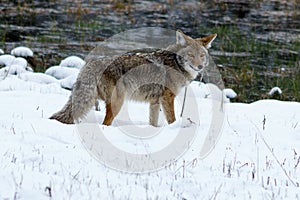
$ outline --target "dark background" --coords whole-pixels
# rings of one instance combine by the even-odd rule
[[[110,0],[97,1],[93,0],[87,1],[23,1],[0,1],[0,36],[1,42],[0,47],[8,54],[12,48],[22,45],[29,47],[34,51],[35,62],[33,68],[37,71],[42,71],[51,66],[59,64],[60,60],[71,55],[76,55],[84,58],[98,43],[115,34],[132,28],[149,27],[161,27],[175,30],[180,29],[193,37],[198,37],[215,33],[219,34],[210,52],[219,68],[226,86],[234,89],[239,94],[235,101],[250,102],[260,99],[271,98],[286,100],[300,101],[300,74],[299,70],[300,46],[300,0],[259,0],[248,1],[244,0],[178,1],[173,0],[163,1],[148,1],[144,0],[136,1],[122,1]],[[283,95],[267,96],[268,91],[275,86],[281,87]]]

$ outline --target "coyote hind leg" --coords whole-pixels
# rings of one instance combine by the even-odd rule
[[[113,120],[112,110],[111,107],[111,103],[107,103],[106,106],[106,114],[104,120],[102,124],[105,125],[111,125],[111,124]]]
[[[170,90],[166,89],[164,92],[163,96],[161,100],[161,102],[165,116],[169,124],[173,123],[176,119],[175,117],[174,106],[175,95]]]

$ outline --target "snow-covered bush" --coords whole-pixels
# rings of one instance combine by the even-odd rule
[[[82,59],[76,56],[70,56],[61,61],[61,64],[60,62],[59,66],[66,67],[77,68],[79,69],[85,65],[85,61]]]
[[[19,78],[25,81],[29,81],[34,82],[45,84],[58,83],[58,80],[51,76],[47,75],[43,73],[21,73],[19,76]]]
[[[49,68],[45,71],[45,74],[55,77],[57,79],[61,79],[68,78],[66,77],[76,74],[76,76],[79,72],[79,69],[75,68],[64,67],[58,66],[54,66]]]
[[[71,90],[72,89],[74,84],[76,81],[78,74],[78,73],[76,74],[72,74],[74,75],[69,76],[66,78],[61,80],[60,84],[62,88],[69,89]]]
[[[33,52],[30,48],[22,46],[18,47],[17,47],[12,50],[11,49],[11,54],[15,56],[27,57],[31,57],[33,56]]]
[[[3,54],[5,55],[1,55],[0,58],[0,65],[8,66],[12,64],[13,64],[13,62],[15,58],[14,56],[7,54]]]

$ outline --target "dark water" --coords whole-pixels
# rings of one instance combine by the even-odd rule
[[[299,73],[300,43],[300,0],[294,0],[263,0],[259,1],[231,0],[195,1],[191,0],[181,1],[168,0],[148,1],[144,0],[130,1],[103,0],[99,1],[92,0],[86,1],[23,1],[0,1],[0,30],[1,48],[8,52],[14,47],[21,45],[29,46],[35,54],[34,68],[40,72],[53,65],[57,65],[62,58],[71,55],[77,55],[83,58],[100,42],[116,34],[129,29],[144,27],[160,27],[174,30],[181,29],[187,34],[196,37],[217,33],[218,35],[211,52],[224,77],[225,83],[236,90],[240,95],[237,100],[247,102],[266,97],[265,95],[271,86],[279,85],[286,94],[278,99],[291,100],[300,100],[298,77]]]

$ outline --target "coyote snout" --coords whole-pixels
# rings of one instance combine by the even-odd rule
[[[160,107],[161,106],[168,122],[171,123],[175,121],[174,104],[175,97],[183,87],[190,83],[209,64],[209,58],[208,49],[210,48],[212,41],[216,38],[216,34],[201,38],[193,39],[180,31],[176,31],[176,43],[169,46],[165,49],[158,50],[136,51],[113,57],[91,60],[82,68],[74,85],[72,93],[67,103],[62,110],[54,114],[51,118],[64,123],[71,123],[83,117],[91,108],[97,99],[105,100],[106,108],[106,114],[103,123],[105,125],[110,125],[115,117],[119,112],[125,99],[129,96],[132,100],[143,101],[150,103],[150,113],[149,120],[151,125],[157,126]],[[151,81],[146,84],[142,77],[146,77]]]
[[[195,67],[191,65],[190,66],[190,67],[199,73],[200,72],[204,69],[204,66],[202,65],[197,66],[199,67]]]

